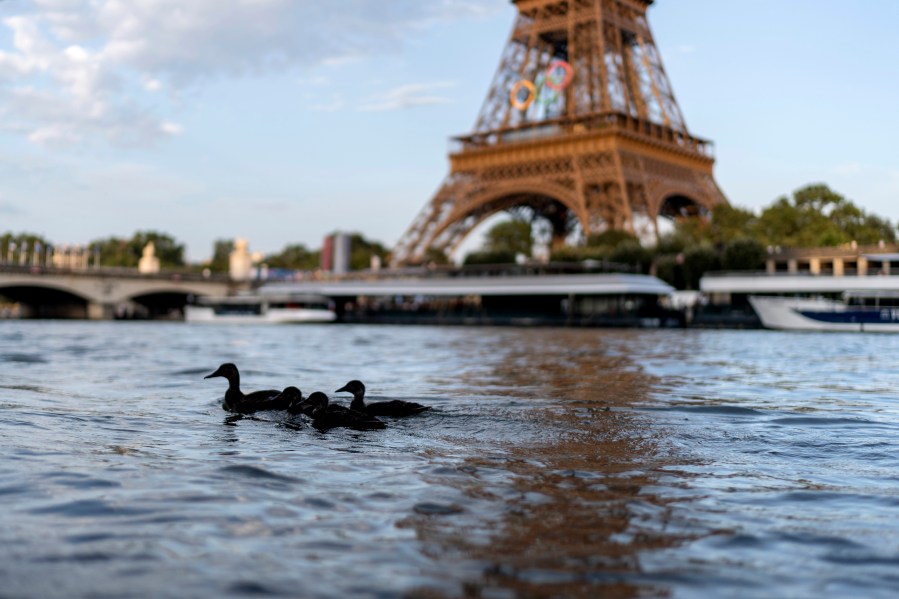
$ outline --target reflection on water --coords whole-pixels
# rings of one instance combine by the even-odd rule
[[[172,323],[8,322],[0,326],[11,345],[0,352],[0,573],[3,597],[175,597],[198,596],[409,597],[892,596],[899,585],[899,523],[897,371],[884,357],[897,353],[899,336],[795,335],[757,331],[633,331],[337,326],[283,327],[194,327]],[[318,431],[269,413],[234,419],[219,408],[224,383],[202,377],[228,360],[240,365],[244,390],[297,384],[306,392],[337,389],[351,378],[364,379],[372,399],[406,399],[430,405],[435,409],[410,419],[391,421],[387,431]]]
[[[468,458],[460,468],[467,476],[451,475],[433,478],[433,483],[461,487],[469,496],[501,503],[496,519],[465,523],[418,515],[405,521],[436,557],[457,561],[446,569],[447,579],[457,579],[460,569],[469,573],[460,590],[466,596],[517,596],[594,597],[600,594],[628,597],[654,590],[660,593],[664,588],[638,583],[641,553],[676,545],[684,536],[667,532],[670,500],[648,490],[655,486],[659,468],[668,464],[643,417],[627,409],[636,402],[645,402],[654,381],[624,355],[610,355],[595,332],[565,330],[541,337],[540,352],[531,345],[536,338],[531,331],[505,332],[499,340],[513,348],[490,370],[465,379],[471,387],[497,386],[497,394],[531,398],[540,402],[532,411],[532,418],[553,435],[526,448],[512,442],[501,459]],[[460,593],[419,588],[420,596],[439,597]],[[490,472],[501,471],[498,483],[492,483]]]

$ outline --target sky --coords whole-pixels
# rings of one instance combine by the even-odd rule
[[[447,176],[448,138],[471,131],[513,24],[515,8],[505,0],[0,0],[0,231],[36,233],[57,244],[78,244],[150,230],[166,233],[185,246],[189,262],[210,258],[215,240],[246,238],[251,250],[270,254],[297,242],[316,249],[332,231],[357,232],[392,247]],[[733,205],[758,210],[807,183],[824,182],[870,212],[899,222],[899,34],[899,2],[827,0],[656,0],[648,19],[689,132],[716,143],[716,180]]]

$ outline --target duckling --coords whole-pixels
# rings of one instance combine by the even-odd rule
[[[352,380],[334,392],[349,392],[354,396],[350,405],[351,409],[373,416],[380,416],[403,417],[417,414],[432,408],[417,403],[399,400],[369,403],[364,403],[365,386],[360,380]]]
[[[357,430],[370,430],[387,428],[385,423],[371,416],[343,406],[330,404],[327,396],[321,392],[313,392],[303,403],[302,411],[311,417],[313,426],[321,430],[326,430],[339,427],[351,428]]]
[[[264,410],[285,410],[289,404],[272,400],[281,393],[277,390],[262,390],[244,394],[240,389],[240,376],[237,367],[232,363],[224,363],[214,372],[203,378],[223,377],[228,380],[229,385],[224,397],[222,406],[224,410],[244,414],[249,414]]]
[[[284,405],[284,408],[290,415],[307,414],[312,410],[304,404],[305,400],[301,391],[296,386],[288,386],[282,390],[279,394],[271,399],[271,401]]]

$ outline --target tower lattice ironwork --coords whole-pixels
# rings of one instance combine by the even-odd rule
[[[653,0],[512,0],[519,12],[473,132],[454,139],[450,157],[450,173],[430,202],[424,207],[393,251],[394,264],[421,263],[430,247],[450,254],[479,223],[497,212],[517,210],[550,223],[553,247],[558,245],[579,228],[583,235],[614,228],[634,233],[640,221],[656,228],[658,216],[677,217],[707,213],[715,204],[727,201],[713,179],[712,143],[690,134],[672,91],[645,15]]]

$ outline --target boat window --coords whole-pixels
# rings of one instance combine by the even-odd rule
[[[221,304],[213,306],[213,310],[216,315],[260,315],[262,312],[262,304],[246,304],[242,305],[238,304],[234,304],[230,305],[226,304]]]

